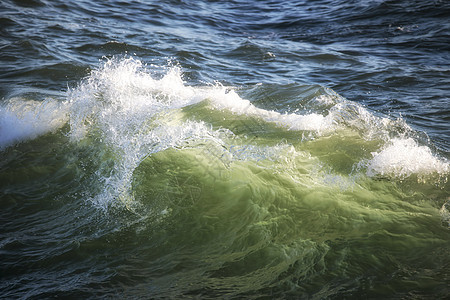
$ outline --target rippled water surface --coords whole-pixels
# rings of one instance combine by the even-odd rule
[[[5,298],[108,298],[353,299],[444,299],[450,294],[450,161],[450,62],[450,6],[448,1],[181,1],[78,1],[6,0],[0,3],[0,186],[0,295]]]

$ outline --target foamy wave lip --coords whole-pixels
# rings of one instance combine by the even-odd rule
[[[113,128],[118,132],[138,127],[158,114],[186,106],[200,101],[195,89],[184,85],[181,75],[181,70],[177,67],[171,67],[161,79],[154,79],[139,60],[130,57],[122,59],[111,59],[104,62],[99,68],[92,71],[89,77],[82,81],[78,87],[69,91],[69,100],[72,105],[70,111],[70,136],[76,140],[84,138],[91,128],[96,126],[105,132]]]
[[[8,147],[18,142],[33,139],[41,135],[52,132],[61,127],[67,122],[67,117],[66,113],[67,109],[65,104],[52,99],[48,99],[42,102],[30,100],[26,100],[21,98],[12,98],[4,105],[0,107],[0,150]]]
[[[148,119],[160,113],[185,107],[208,99],[214,109],[226,109],[235,114],[251,117],[256,117],[290,130],[313,131],[320,134],[334,129],[332,115],[325,116],[315,113],[301,115],[296,113],[284,114],[259,108],[253,105],[249,100],[241,98],[235,91],[218,84],[211,87],[191,87],[186,85],[182,78],[181,69],[175,66],[170,67],[165,75],[158,79],[154,78],[139,60],[129,57],[129,58],[108,60],[99,68],[91,72],[90,76],[75,89],[69,92],[69,101],[73,104],[70,115],[71,136],[76,139],[83,138],[89,129],[85,125],[99,124],[110,125],[111,121],[115,122],[118,115],[122,114],[117,121],[124,120],[128,122],[138,119]]]
[[[411,176],[412,174],[416,174],[420,176],[436,174],[443,175],[447,175],[450,170],[449,163],[440,159],[432,154],[431,150],[426,146],[420,146],[411,138],[403,139],[397,138],[391,140],[387,146],[379,152],[372,152],[373,157],[368,163],[367,175],[372,176],[379,175],[392,177],[405,178]]]
[[[236,114],[259,118],[267,122],[274,123],[282,127],[288,128],[289,130],[308,131],[314,131],[320,134],[321,133],[333,130],[334,126],[332,120],[329,116],[325,116],[314,113],[302,115],[293,113],[282,114],[275,111],[271,111],[259,108],[253,105],[249,100],[243,99],[235,92],[232,90],[227,92],[225,88],[219,89],[217,87],[206,97],[212,100],[211,101],[214,108],[219,109],[226,109]]]

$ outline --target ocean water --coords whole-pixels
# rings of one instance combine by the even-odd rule
[[[396,299],[445,299],[450,293],[450,19],[449,1],[339,1],[242,1],[182,0],[160,1],[92,1],[2,0],[0,7],[0,298],[11,299],[71,298],[76,299]]]

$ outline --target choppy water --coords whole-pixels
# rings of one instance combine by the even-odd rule
[[[450,5],[448,1],[121,1],[76,1],[6,0],[0,3],[0,293],[2,298],[197,298],[338,299],[342,298],[443,299],[450,294],[450,161],[450,79]]]

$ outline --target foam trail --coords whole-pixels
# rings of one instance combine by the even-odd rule
[[[44,134],[55,131],[63,126],[67,121],[67,107],[65,103],[50,99],[41,102],[19,98],[11,98],[4,104],[0,106],[0,149],[3,149],[16,143],[32,139]]]

